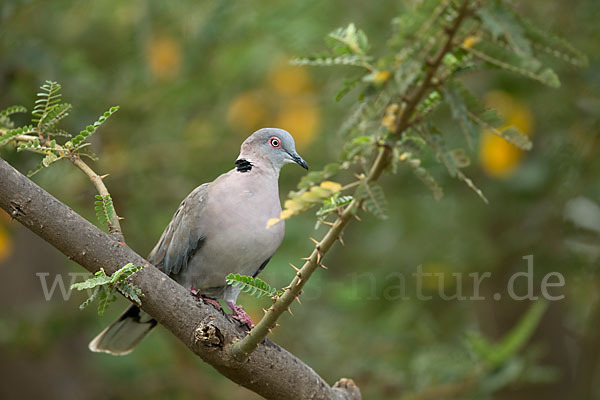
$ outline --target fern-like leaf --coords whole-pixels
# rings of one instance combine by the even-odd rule
[[[32,125],[27,125],[29,126],[25,126],[17,128],[7,130],[4,134],[0,135],[0,146],[4,145],[8,143],[17,136],[22,135],[26,135],[34,133],[35,131]]]
[[[107,276],[103,268],[96,272],[93,277],[81,282],[71,285],[71,289],[84,290],[93,289],[92,294],[80,305],[80,309],[85,308],[95,300],[98,299],[99,303],[98,308],[98,314],[102,316],[110,303],[116,300],[116,295],[117,291],[121,292],[124,296],[135,302],[138,306],[142,303],[140,298],[144,296],[140,288],[126,280],[140,270],[144,268],[143,266],[136,266],[132,263],[128,263],[110,276]]]
[[[38,99],[35,101],[35,105],[31,115],[33,115],[32,122],[35,123],[40,124],[41,120],[60,102],[61,94],[60,95],[61,85],[56,82],[50,81],[46,81],[46,83],[40,87],[40,91],[37,95]]]
[[[407,151],[400,153],[399,149],[395,147],[394,157],[404,164],[407,165],[412,172],[432,193],[435,199],[438,200],[442,199],[444,193],[442,188],[430,172],[421,165],[421,160],[415,157],[412,153]]]
[[[1,111],[0,112],[0,127],[3,128],[10,129],[14,128],[14,124],[9,117],[14,114],[19,113],[24,113],[28,110],[22,106],[16,105],[7,108]]]
[[[42,116],[39,122],[40,132],[50,133],[48,131],[55,127],[56,124],[68,116],[70,111],[72,108],[71,104],[65,103],[61,103],[53,106]]]
[[[307,65],[310,66],[321,66],[344,65],[357,66],[361,67],[365,67],[365,57],[356,55],[343,55],[335,57],[321,56],[310,57],[296,58],[290,61],[292,65],[303,66]]]
[[[96,215],[99,222],[104,225],[109,225],[111,220],[114,216],[115,212],[111,196],[109,195],[103,196],[99,195],[95,195],[96,201],[94,202],[95,206]]]
[[[366,209],[376,217],[382,219],[387,219],[388,215],[388,204],[383,190],[378,184],[369,184],[365,182],[362,182],[357,189],[355,195],[358,198],[364,199],[364,205]]]
[[[282,295],[283,291],[277,289],[272,287],[267,283],[261,279],[243,275],[230,273],[226,277],[226,283],[231,286],[239,288],[242,292],[258,298],[265,296],[273,297]]]
[[[91,125],[89,125],[70,141],[71,144],[76,147],[78,146],[86,140],[113,114],[120,108],[117,106],[113,106],[101,116],[100,116],[98,120]]]

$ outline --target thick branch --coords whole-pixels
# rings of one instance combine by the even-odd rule
[[[355,198],[338,217],[320,242],[315,241],[315,248],[291,282],[282,296],[271,306],[258,324],[240,342],[234,343],[231,350],[234,358],[242,360],[249,355],[276,325],[277,321],[282,314],[287,311],[292,303],[301,293],[303,287],[312,274],[321,265],[321,260],[337,240],[341,240],[341,235],[345,227],[353,217],[356,211],[362,204],[362,200]],[[464,0],[452,24],[446,31],[446,39],[434,57],[426,63],[428,67],[422,82],[412,91],[394,132],[396,136],[401,135],[410,125],[410,119],[419,104],[431,88],[435,86],[434,79],[445,55],[454,49],[454,39],[462,23],[471,10],[468,8],[469,0]],[[390,155],[390,147],[381,148],[370,169],[366,179],[367,183],[376,181],[388,164]]]
[[[156,319],[205,361],[231,380],[269,399],[296,400],[315,399],[360,400],[360,392],[351,380],[342,379],[332,387],[328,384],[308,366],[288,352],[270,341],[263,341],[252,355],[243,362],[235,361],[228,350],[230,344],[244,336],[244,331],[239,325],[211,306],[198,301],[186,290],[153,266],[149,265],[133,277],[133,282],[141,288],[144,294],[142,308]],[[14,218],[73,260],[93,273],[102,267],[110,274],[126,264],[144,265],[149,263],[114,237],[103,232],[0,159],[0,206]]]

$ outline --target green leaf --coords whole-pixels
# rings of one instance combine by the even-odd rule
[[[113,106],[101,116],[98,119],[93,125],[89,125],[70,141],[75,147],[77,147],[86,140],[113,114],[120,108],[117,106]]]
[[[31,115],[33,115],[32,122],[37,123],[39,125],[43,117],[47,115],[59,102],[61,97],[60,91],[62,86],[56,82],[50,81],[46,81],[46,83],[40,87],[40,91],[37,95],[38,99],[35,101],[35,105]]]
[[[70,111],[72,108],[71,104],[65,103],[60,103],[52,106],[44,113],[40,119],[39,124],[40,131],[46,133],[52,133],[48,131],[54,128],[57,123],[68,116]]]
[[[9,117],[16,113],[24,113],[28,111],[24,106],[14,105],[0,111],[0,128],[10,129],[14,128],[14,124]]]
[[[140,288],[126,280],[140,270],[144,268],[143,266],[136,266],[132,263],[128,263],[110,276],[107,276],[103,268],[96,272],[93,277],[81,282],[71,285],[71,289],[83,290],[88,289],[94,289],[89,298],[80,305],[80,310],[86,307],[97,298],[99,302],[98,309],[98,314],[102,316],[110,303],[116,300],[116,294],[118,290],[125,296],[139,305],[142,303],[140,298],[144,296]]]
[[[307,189],[313,186],[317,185],[323,181],[338,173],[342,167],[339,163],[331,163],[326,165],[322,171],[312,171],[302,177],[298,185],[298,189]]]
[[[96,216],[99,222],[106,225],[110,227],[110,220],[114,217],[115,213],[113,202],[110,195],[103,196],[97,195],[95,197],[99,200],[94,202],[95,206]]]
[[[366,35],[362,30],[358,30],[352,22],[345,28],[339,28],[329,34],[326,41],[330,48],[337,54],[353,54],[364,55],[368,49],[368,40]]]
[[[406,151],[400,154],[400,148],[394,148],[394,158],[408,166],[416,177],[431,191],[436,200],[440,200],[443,196],[443,189],[427,169],[421,166],[421,160],[413,156],[411,152]]]
[[[541,63],[536,59],[532,57],[520,57],[516,54],[510,52],[504,48],[498,45],[488,41],[483,41],[474,48],[463,48],[476,57],[492,65],[507,71],[519,74],[553,88],[560,88],[560,82],[557,76],[551,68],[542,68]]]
[[[367,211],[368,211],[378,218],[383,219],[388,219],[388,204],[383,190],[378,184],[369,184],[365,182],[362,182],[357,189],[354,196],[359,199],[364,199],[364,205]]]
[[[515,13],[515,17],[518,21],[524,31],[525,35],[533,45],[534,50],[539,51],[567,62],[575,66],[584,67],[588,66],[588,60],[587,56],[572,46],[565,40],[549,32],[540,29],[531,22]]]
[[[496,128],[487,122],[486,122],[485,118],[481,118],[469,112],[469,117],[474,121],[486,129],[491,133],[504,139],[508,142],[523,150],[531,150],[532,144],[528,136],[524,135],[516,128],[512,126],[502,130]]]
[[[241,292],[260,298],[265,295],[270,297],[279,296],[284,292],[273,288],[267,283],[261,279],[243,275],[230,273],[226,277],[226,283],[231,286],[240,288]]]
[[[295,58],[290,61],[291,65],[304,66],[321,66],[344,65],[357,66],[361,67],[365,67],[366,58],[362,56],[354,55],[343,55],[335,57],[321,56]]]
[[[97,299],[101,291],[101,289],[100,287],[96,287],[92,292],[92,294],[79,306],[80,310],[82,310],[88,306],[95,300]]]
[[[480,8],[477,13],[483,22],[483,26],[489,30],[494,39],[504,39],[510,47],[517,54],[521,56],[527,56],[531,55],[531,45],[528,39],[525,37],[523,28],[512,9],[503,5],[501,1],[496,0],[494,1],[488,1],[484,3],[484,7]]]
[[[30,134],[35,133],[35,131],[32,125],[28,125],[21,127],[7,130],[4,134],[0,135],[0,146],[7,144],[17,136],[22,135],[26,135]]]
[[[473,103],[478,103],[478,101],[471,93],[467,91],[461,83],[457,81],[451,81],[444,87],[444,99],[448,104],[450,106],[452,118],[457,121],[458,124],[466,139],[468,146],[472,149],[479,136],[479,127],[471,121],[468,116],[468,103],[473,107]]]
[[[497,344],[492,344],[482,336],[478,334],[471,334],[468,339],[474,351],[494,368],[504,363],[512,357],[525,346],[533,334],[546,310],[548,306],[548,302],[544,300],[539,300],[532,304],[516,326]]]

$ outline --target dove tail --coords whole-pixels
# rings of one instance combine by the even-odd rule
[[[114,322],[106,328],[90,342],[89,349],[94,352],[103,352],[115,355],[124,355],[130,353],[134,348],[157,324],[156,320],[136,306],[132,305]]]

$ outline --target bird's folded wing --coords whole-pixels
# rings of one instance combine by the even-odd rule
[[[202,214],[207,201],[209,184],[207,183],[198,187],[193,191],[184,199],[175,213],[171,221],[166,228],[157,244],[148,256],[148,260],[168,275],[177,274],[187,267],[188,263],[202,246],[205,236],[202,231]]]

